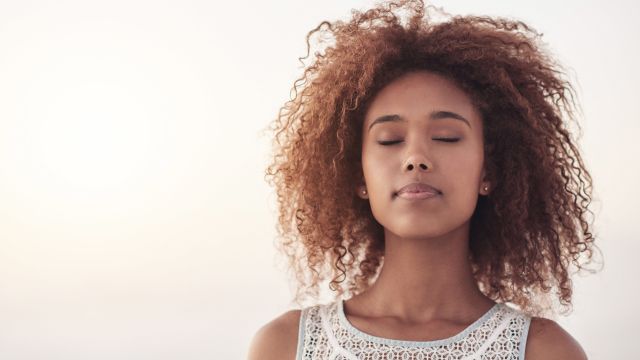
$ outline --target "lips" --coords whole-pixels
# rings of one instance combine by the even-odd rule
[[[440,190],[428,184],[416,182],[417,183],[411,183],[404,186],[397,191],[396,195],[405,194],[417,194],[422,193],[435,195],[443,193]]]

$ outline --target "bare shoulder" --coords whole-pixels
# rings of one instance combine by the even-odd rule
[[[256,332],[250,346],[249,351],[248,360],[294,360],[296,355],[298,338],[298,332],[301,310],[290,310],[279,316],[263,326]]]
[[[542,359],[551,360],[560,359],[569,360],[586,360],[587,357],[582,347],[570,334],[554,321],[549,319],[537,317],[532,317],[528,334],[527,342],[525,350],[525,360],[534,360]]]

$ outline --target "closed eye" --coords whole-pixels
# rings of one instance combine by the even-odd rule
[[[447,142],[457,142],[461,139],[459,138],[435,138],[432,140]],[[391,145],[396,144],[402,142],[402,140],[397,140],[393,141],[379,141],[377,142],[381,145]]]
[[[401,140],[396,140],[398,141],[379,141],[377,142],[381,145],[391,145],[402,142]]]

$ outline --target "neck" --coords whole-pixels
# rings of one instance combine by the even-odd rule
[[[468,224],[439,238],[421,239],[413,239],[401,238],[389,232],[385,232],[385,256],[380,275],[374,284],[362,294],[373,311],[392,313],[399,318],[412,319],[429,319],[440,315],[476,312],[478,308],[487,309],[495,303],[481,293],[473,276],[469,260],[468,239]]]

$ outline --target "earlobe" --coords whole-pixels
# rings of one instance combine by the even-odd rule
[[[358,187],[356,191],[358,196],[363,199],[368,199],[368,192],[365,185],[362,185]]]
[[[487,181],[485,180],[486,176],[486,172],[484,168],[484,166],[482,170],[481,179],[482,179],[479,193],[482,195],[488,195],[491,188],[491,184]]]

